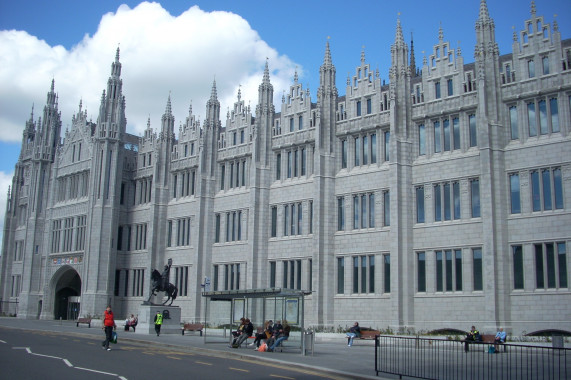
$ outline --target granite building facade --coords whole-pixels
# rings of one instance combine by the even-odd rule
[[[282,98],[281,111],[276,113],[268,63],[265,68],[254,110],[239,95],[222,123],[215,82],[202,124],[190,110],[176,135],[170,96],[157,132],[149,124],[142,137],[127,133],[119,49],[115,58],[96,122],[89,121],[81,105],[64,135],[53,81],[41,117],[30,116],[23,133],[22,146],[8,198],[2,249],[0,293],[4,312],[17,313],[18,317],[47,319],[99,315],[109,302],[120,317],[132,313],[150,293],[150,272],[173,258],[170,281],[180,289],[175,305],[180,305],[184,321],[203,320],[202,284],[208,277],[211,289],[290,288],[312,292],[306,299],[305,326],[347,326],[358,319],[362,326],[420,331],[468,328],[472,323],[489,332],[501,325],[513,334],[548,329],[571,330],[570,254],[571,220],[571,40],[562,40],[556,24],[537,14],[533,2],[530,17],[513,36],[512,53],[500,55],[493,22],[484,0],[476,11],[474,61],[466,64],[459,47],[453,48],[440,30],[437,42],[418,68],[412,48],[404,40],[399,19],[391,51],[391,65],[386,81],[367,63],[364,52],[353,74],[348,77],[344,96],[338,93],[333,55],[327,42],[315,101],[296,77]]]

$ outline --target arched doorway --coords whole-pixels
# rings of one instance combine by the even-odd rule
[[[64,320],[77,318],[79,311],[79,297],[81,293],[81,280],[78,273],[72,268],[68,267],[60,276],[55,285],[54,310],[54,318]]]

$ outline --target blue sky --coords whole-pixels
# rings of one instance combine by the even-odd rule
[[[438,41],[438,30],[442,26],[445,41],[450,41],[452,49],[460,45],[466,63],[472,62],[475,42],[474,26],[480,7],[480,0],[443,0],[430,2],[417,0],[383,1],[378,0],[326,1],[211,0],[194,2],[173,0],[153,4],[136,1],[18,0],[0,0],[0,224],[3,220],[7,189],[19,154],[21,133],[34,104],[35,118],[41,114],[52,79],[59,97],[63,132],[69,126],[81,100],[90,117],[96,120],[101,92],[105,87],[117,46],[120,46],[129,133],[140,134],[149,120],[153,128],[158,129],[167,98],[171,93],[176,125],[188,115],[189,105],[202,120],[212,81],[216,78],[224,123],[225,110],[234,102],[239,87],[243,98],[255,108],[264,63],[268,57],[278,110],[282,92],[287,91],[297,69],[300,81],[315,101],[325,44],[329,37],[339,93],[344,95],[346,79],[360,62],[361,51],[365,50],[366,60],[388,82],[391,45],[394,41],[396,22],[399,17],[406,40],[413,33],[417,64],[422,64],[423,50],[428,54]],[[524,21],[530,17],[530,2],[518,0],[488,0],[487,5],[496,27],[496,38],[502,54],[511,53],[513,26],[517,32],[524,28]],[[571,37],[571,0],[536,0],[537,14],[552,26],[555,14],[563,40]]]

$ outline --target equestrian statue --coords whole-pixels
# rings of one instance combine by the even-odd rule
[[[176,286],[169,282],[170,268],[172,264],[172,259],[168,259],[168,265],[164,265],[164,269],[162,274],[156,269],[153,270],[151,274],[152,287],[147,303],[150,303],[150,299],[157,294],[155,292],[165,292],[167,295],[167,300],[161,305],[165,305],[170,299],[169,307],[176,298],[178,293],[178,290]]]

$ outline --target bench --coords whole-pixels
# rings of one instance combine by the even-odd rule
[[[480,336],[480,340],[476,341],[474,341],[463,339],[459,342],[469,344],[479,344],[483,346],[483,351],[487,353],[490,346],[491,345],[495,346],[495,334],[483,334],[481,335]],[[507,348],[504,344],[504,352],[506,352]]]
[[[203,330],[204,326],[200,323],[185,323],[182,328],[181,333],[182,331],[182,335],[185,335],[185,331],[198,331],[200,334],[201,337],[203,334]]]
[[[91,318],[78,318],[78,320],[76,322],[76,327],[80,326],[78,325],[81,324],[87,324],[89,329],[91,326]]]
[[[376,335],[380,335],[380,331],[374,330],[361,330],[361,334],[359,338],[359,339],[368,340],[374,340]]]

